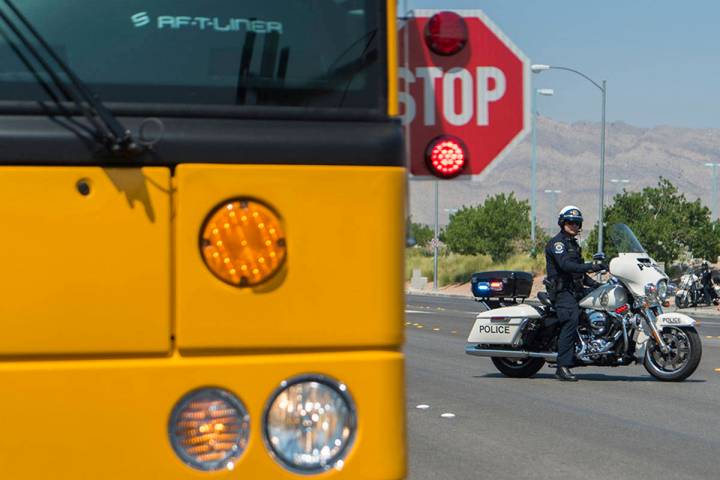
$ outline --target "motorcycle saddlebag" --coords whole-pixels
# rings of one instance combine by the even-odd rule
[[[519,298],[523,299],[529,297],[531,292],[533,281],[533,277],[531,273],[520,271],[491,271],[483,272],[473,273],[471,279],[471,289],[474,296],[478,298]]]
[[[468,342],[480,344],[503,345],[509,345],[518,342],[523,324],[530,319],[534,319],[541,318],[541,314],[536,308],[526,304],[517,305],[495,309],[479,313],[468,337]]]

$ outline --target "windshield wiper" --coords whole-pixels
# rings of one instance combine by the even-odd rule
[[[104,106],[100,100],[60,57],[33,26],[30,22],[10,0],[3,0],[8,7],[57,65],[70,81],[70,85],[63,81],[53,68],[40,53],[12,19],[5,12],[0,9],[0,17],[13,32],[24,46],[42,66],[59,90],[74,103],[96,130],[96,139],[106,147],[112,155],[127,157],[137,155],[143,150],[134,140],[129,130],[123,126],[115,116]]]

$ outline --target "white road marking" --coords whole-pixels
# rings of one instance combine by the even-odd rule
[[[456,414],[448,412],[440,415],[443,418],[454,418]]]
[[[410,310],[405,310],[405,313],[423,314],[433,314],[433,312],[426,311]]]
[[[420,409],[422,410],[429,409],[430,407],[429,405],[425,404],[420,404],[416,406],[416,409]]]

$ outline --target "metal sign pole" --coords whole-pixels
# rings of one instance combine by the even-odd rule
[[[437,291],[438,287],[438,264],[439,222],[439,181],[435,180],[434,185],[435,209],[435,224],[433,244],[434,258],[433,290]]]

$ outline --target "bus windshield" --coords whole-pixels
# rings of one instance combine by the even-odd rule
[[[380,0],[256,0],[238,1],[159,0],[148,3],[137,0],[119,2],[29,0],[17,3],[18,7],[56,52],[104,102],[232,106],[271,106],[384,110],[384,39],[377,36],[384,18]],[[49,77],[8,26],[0,21],[0,102],[50,100]]]

